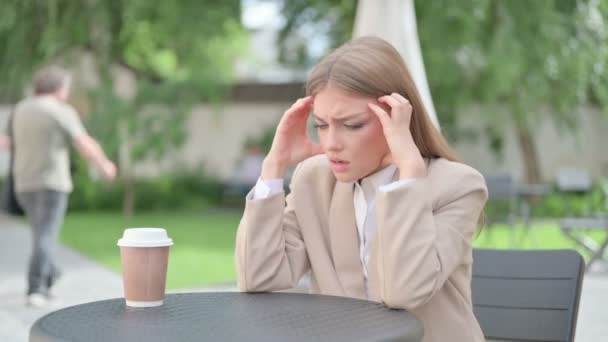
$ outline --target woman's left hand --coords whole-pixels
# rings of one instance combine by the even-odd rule
[[[412,107],[409,101],[398,93],[384,96],[378,98],[378,102],[387,106],[390,110],[390,114],[377,104],[371,103],[368,104],[369,108],[377,115],[382,125],[384,134],[391,152],[389,157],[399,170],[401,179],[421,178],[426,175],[426,165],[412,137],[410,130],[410,126],[412,111]]]

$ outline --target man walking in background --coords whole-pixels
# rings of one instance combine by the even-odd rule
[[[52,66],[40,70],[33,79],[34,95],[25,99],[18,103],[13,114],[11,139],[15,152],[13,170],[17,197],[32,227],[33,241],[33,251],[29,265],[28,276],[27,305],[39,307],[46,305],[49,299],[50,291],[60,274],[54,260],[57,241],[66,211],[69,194],[73,188],[70,172],[70,145],[74,146],[81,156],[93,164],[100,172],[103,178],[109,181],[116,176],[116,167],[107,157],[96,141],[88,135],[74,108],[67,103],[70,86],[70,76],[63,68]]]

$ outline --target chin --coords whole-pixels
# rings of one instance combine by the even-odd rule
[[[350,182],[354,182],[358,180],[361,177],[357,177],[349,173],[335,173],[336,172],[333,173],[337,181],[346,183]]]

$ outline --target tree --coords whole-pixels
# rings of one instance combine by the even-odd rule
[[[511,121],[515,128],[528,182],[536,183],[542,178],[532,129],[538,121],[541,113],[548,112],[554,124],[561,128],[573,128],[577,122],[576,108],[589,103],[608,109],[608,49],[607,42],[608,0],[567,1],[549,0],[521,1],[489,0],[469,0],[463,1],[435,0],[415,2],[418,22],[418,29],[430,86],[443,130],[452,138],[458,138],[460,131],[457,118],[473,105],[482,105],[491,143],[499,150],[503,137],[497,123]],[[285,0],[284,15],[296,17],[286,22],[297,22],[308,12],[316,13],[320,17],[306,15],[321,22],[337,17],[332,11],[342,10],[343,16],[354,16],[354,12],[341,8],[340,1],[318,0],[311,3],[312,9],[295,8],[292,4],[300,4],[298,0]],[[338,45],[351,35],[330,34],[331,45]],[[352,29],[352,17],[336,24],[343,28],[334,30],[341,33],[346,25]],[[285,26],[285,36],[295,29]]]
[[[499,128],[502,121],[513,123],[525,169],[527,182],[538,183],[542,178],[533,131],[543,113],[547,113],[558,128],[574,128],[577,123],[577,109],[585,104],[592,103],[607,108],[605,84],[608,73],[604,66],[608,61],[608,51],[605,46],[607,32],[603,24],[608,18],[608,1],[568,1],[542,0],[530,2],[475,0],[454,4],[448,1],[433,1],[425,4],[416,3],[421,27],[421,42],[427,63],[430,82],[441,112],[451,114],[453,123],[459,109],[474,103],[481,103],[491,140],[499,145],[503,135]],[[444,13],[443,20],[438,20],[436,13]]]
[[[3,76],[3,82],[0,86],[0,99],[16,102],[34,70],[50,61],[69,60],[85,52],[93,55],[101,82],[90,94],[91,116],[87,126],[109,151],[113,159],[117,159],[119,150],[123,151],[121,159],[121,178],[126,187],[124,204],[125,212],[132,213],[135,191],[131,166],[134,161],[161,156],[184,141],[184,120],[191,105],[199,101],[220,101],[232,75],[232,62],[241,49],[245,35],[240,23],[240,2],[236,0],[179,0],[156,2],[144,0],[90,0],[82,1],[60,0],[39,1],[35,0],[5,0],[0,15],[0,44],[5,47],[5,53],[0,55],[0,72]],[[135,94],[127,97],[116,94],[112,73],[118,65],[131,71],[137,82]]]
[[[279,34],[278,41],[280,52],[279,58],[283,63],[299,66],[309,66],[316,62],[315,57],[311,55],[309,44],[312,39],[328,38],[329,42],[328,48],[335,48],[351,38],[357,6],[357,1],[349,0],[283,0],[282,13],[285,18],[285,22]]]

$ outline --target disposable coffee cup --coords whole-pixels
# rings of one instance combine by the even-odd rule
[[[167,234],[166,230],[161,228],[130,228],[125,230],[122,237],[117,244],[120,248],[122,268],[124,293],[126,305],[132,307],[154,307],[163,305],[165,293],[169,248],[173,243]]]

